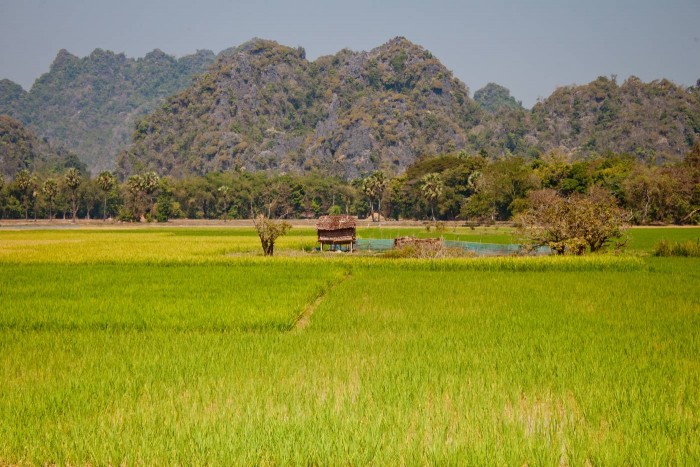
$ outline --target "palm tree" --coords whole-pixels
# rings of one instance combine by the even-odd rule
[[[76,222],[77,210],[77,191],[80,186],[82,182],[82,178],[79,171],[76,169],[71,167],[65,172],[64,178],[66,185],[71,193],[72,221],[74,223]]]
[[[143,174],[142,177],[143,187],[146,194],[151,195],[158,189],[160,182],[160,178],[155,172],[151,171]]]
[[[374,221],[374,205],[373,201],[375,196],[374,191],[374,187],[372,182],[371,177],[367,177],[362,180],[360,188],[362,192],[368,199],[370,206],[371,217]]]
[[[31,192],[33,209],[34,217],[34,221],[37,222],[37,203],[38,205],[37,199],[39,195],[40,191],[38,178],[36,176],[32,176],[31,181]]]
[[[376,199],[379,214],[381,217],[381,200],[388,183],[386,177],[382,171],[376,171],[369,176],[362,180],[361,191],[367,196],[369,200],[372,220],[374,221],[374,202]]]
[[[140,219],[146,215],[151,209],[153,205],[153,195],[160,185],[160,179],[155,172],[148,172],[142,175],[133,175],[128,178],[126,182],[126,187],[131,196],[132,211],[136,219]]]
[[[49,209],[49,220],[53,219],[52,218],[53,210],[53,202],[58,194],[58,184],[55,179],[48,178],[44,183],[42,189],[42,193],[47,201]]]
[[[22,198],[22,204],[24,208],[25,212],[25,220],[28,220],[29,198],[28,190],[32,182],[32,178],[30,172],[26,169],[22,169],[16,174],[15,179],[15,183],[21,194]]]
[[[420,190],[424,197],[428,200],[431,210],[432,220],[435,221],[434,206],[436,201],[441,195],[443,191],[444,185],[442,178],[439,173],[428,173],[421,178],[421,183]]]
[[[385,175],[382,171],[376,171],[373,175],[373,181],[375,186],[375,190],[377,201],[377,209],[380,217],[381,216],[382,208],[381,204],[384,192],[388,184],[388,181]]]
[[[104,193],[103,220],[104,221],[106,220],[108,195],[111,190],[113,190],[116,185],[116,178],[111,172],[107,171],[102,171],[98,176],[96,181],[99,187]]]

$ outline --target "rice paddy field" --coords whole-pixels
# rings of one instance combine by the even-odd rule
[[[380,464],[545,465],[700,464],[700,258],[656,258],[649,254],[660,239],[679,241],[700,238],[700,229],[633,229],[626,254],[569,258],[471,258],[416,260],[314,252],[315,230],[296,228],[278,242],[275,258],[263,258],[255,232],[249,228],[64,229],[60,230],[0,230],[0,464]],[[462,240],[512,243],[513,232],[506,229],[458,229],[445,232]],[[364,228],[359,236],[387,239],[395,233]],[[420,233],[422,229],[401,229],[401,234]]]

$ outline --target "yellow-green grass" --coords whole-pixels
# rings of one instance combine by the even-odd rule
[[[165,231],[0,233],[0,436],[0,463],[54,464],[401,464],[697,464],[700,460],[700,289],[700,259],[618,257],[453,259],[447,261],[391,260],[340,255],[301,254],[269,259],[260,257],[252,230]],[[286,239],[284,248],[297,250],[314,236],[307,232]],[[304,312],[309,326],[298,330],[293,323]]]
[[[145,229],[101,229],[0,231],[0,261],[21,263],[34,262],[60,262],[64,263],[152,261],[156,263],[186,261],[228,261],[230,257],[244,253],[260,254],[261,248],[255,232],[252,228],[161,228],[149,230]],[[357,234],[361,238],[392,238],[411,235],[422,237],[443,236],[447,239],[488,243],[517,243],[522,240],[513,229],[508,227],[488,228],[451,228],[442,233],[412,227],[398,228],[372,228],[360,227]],[[686,241],[700,238],[700,228],[662,228],[635,228],[628,230],[628,251],[650,253],[661,239],[672,241]],[[295,227],[289,235],[278,240],[277,249],[289,252],[309,250],[315,246],[316,231],[310,227]]]
[[[154,263],[212,261],[227,262],[237,254],[262,252],[255,229],[247,228],[196,229],[180,228],[165,229],[159,228],[151,230],[138,229],[62,230],[58,231],[46,230],[8,231],[0,232],[0,261],[24,264],[45,262],[56,263],[112,263],[149,262]],[[302,251],[313,247],[316,242],[316,231],[310,228],[295,228],[290,234],[278,240],[277,248]]]

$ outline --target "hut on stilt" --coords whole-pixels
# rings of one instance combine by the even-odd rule
[[[316,223],[318,237],[318,241],[321,245],[322,252],[325,245],[330,245],[329,249],[334,249],[338,246],[349,245],[349,252],[353,251],[356,238],[356,218],[348,215],[337,215],[333,216],[321,216]]]

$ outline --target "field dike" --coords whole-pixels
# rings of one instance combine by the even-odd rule
[[[306,305],[302,311],[294,321],[290,329],[292,332],[298,332],[303,330],[309,326],[312,315],[328,294],[351,278],[353,273],[348,269],[340,279],[330,282],[323,288],[315,299]]]

